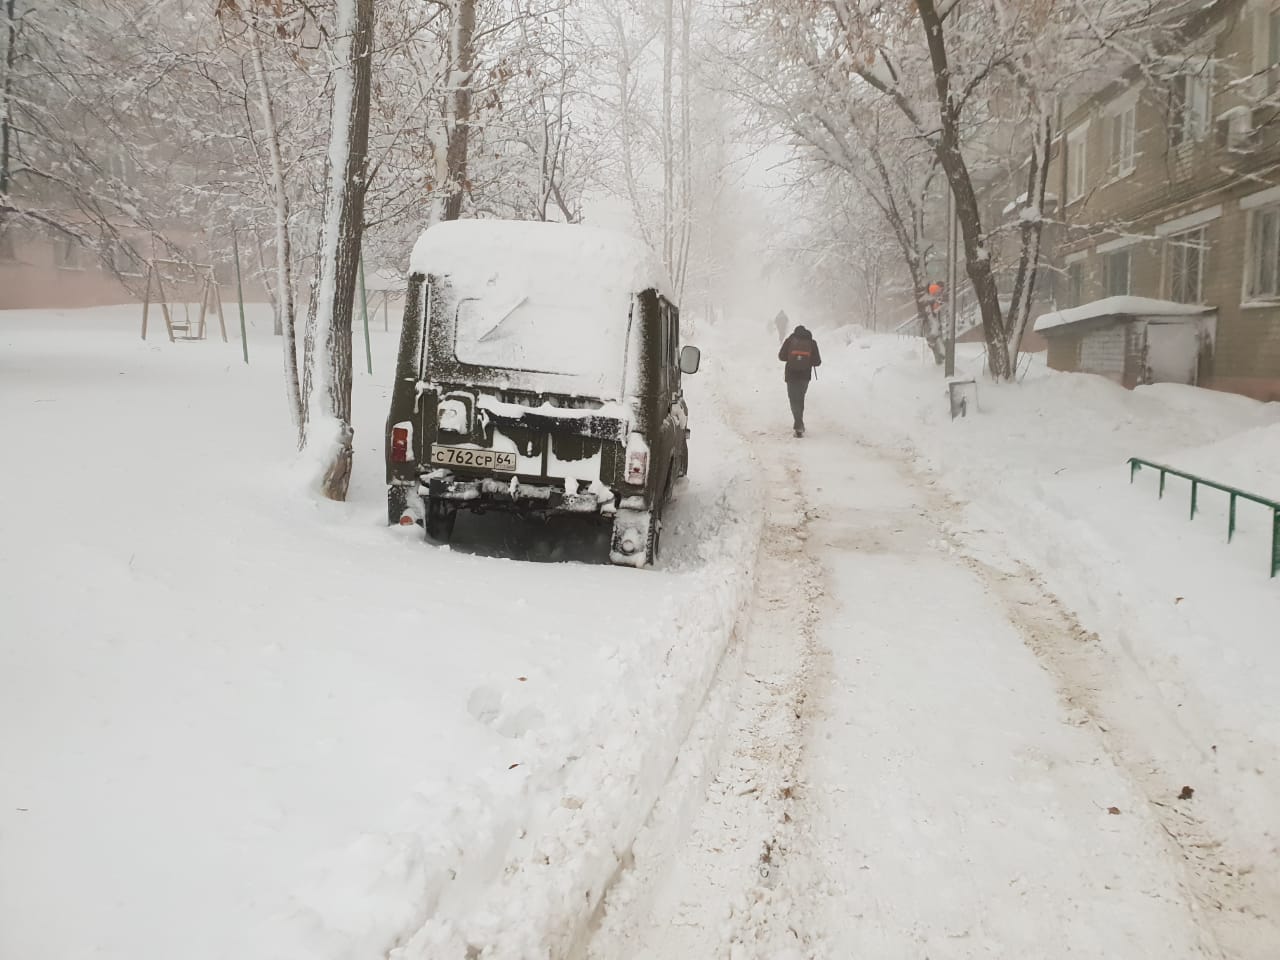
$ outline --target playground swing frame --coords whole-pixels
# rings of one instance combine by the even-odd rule
[[[207,316],[210,305],[216,310],[223,342],[228,342],[224,311],[219,288],[211,265],[164,259],[147,259],[146,268],[141,336],[144,341],[147,337],[149,314],[152,298],[153,280],[170,342],[203,340],[207,338]],[[174,323],[165,287],[162,267],[178,268],[171,272],[170,280],[200,282],[201,286],[199,313],[193,330],[189,305],[184,299],[185,322]],[[187,276],[174,276],[181,271]]]

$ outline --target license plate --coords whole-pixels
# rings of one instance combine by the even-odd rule
[[[509,452],[433,445],[431,451],[431,464],[440,466],[495,470],[496,471],[514,473],[517,468],[517,455],[513,452]]]

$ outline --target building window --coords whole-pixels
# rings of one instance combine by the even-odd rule
[[[1077,261],[1068,265],[1067,272],[1066,297],[1067,301],[1066,306],[1072,307],[1081,305],[1083,301],[1084,273],[1084,261]]]
[[[1087,172],[1087,141],[1088,127],[1086,123],[1070,132],[1067,137],[1067,202],[1073,202],[1081,198],[1085,193]]]
[[[56,268],[66,270],[82,270],[84,266],[82,259],[83,248],[78,239],[73,235],[59,231],[54,234],[53,246],[54,250],[54,264]]]
[[[1206,63],[1200,70],[1181,74],[1173,78],[1170,90],[1170,142],[1174,146],[1203,140],[1208,133],[1211,113],[1212,89],[1212,64]]]
[[[108,270],[120,276],[128,276],[139,277],[143,276],[145,266],[132,247],[122,240],[112,240],[104,243],[103,252],[104,264]]]
[[[1131,105],[1121,111],[1110,116],[1107,123],[1108,141],[1108,170],[1111,177],[1126,177],[1134,171],[1136,154],[1135,143],[1136,105]]]
[[[1207,249],[1206,231],[1203,226],[1168,238],[1168,255],[1170,300],[1181,303],[1203,303],[1203,284],[1205,261]]]
[[[103,171],[108,178],[117,184],[124,185],[131,185],[135,183],[137,178],[137,168],[132,158],[123,148],[112,151],[107,155],[103,164]]]
[[[1128,296],[1131,291],[1131,251],[1126,249],[1107,254],[1103,259],[1105,296]]]
[[[1280,205],[1250,211],[1248,219],[1248,252],[1246,295],[1249,299],[1280,298]]]
[[[1042,262],[1036,273],[1036,281],[1035,290],[1038,300],[1056,301],[1058,284],[1058,271],[1052,267]]]

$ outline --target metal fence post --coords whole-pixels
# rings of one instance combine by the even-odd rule
[[[1270,576],[1274,579],[1280,576],[1280,501],[1275,500],[1201,477],[1161,464],[1135,457],[1129,459],[1131,484],[1136,473],[1145,465],[1160,472],[1160,496],[1163,497],[1166,478],[1169,473],[1187,480],[1190,484],[1190,519],[1194,520],[1198,510],[1198,494],[1201,486],[1220,491],[1229,496],[1228,528],[1228,543],[1233,542],[1237,526],[1239,500],[1246,500],[1272,510]]]
[[[235,265],[236,282],[239,307],[240,329],[242,340],[242,347],[244,362],[249,364],[249,356],[247,342],[245,312],[241,276],[241,272],[238,254],[237,231],[233,228],[233,258]]]
[[[1271,572],[1271,577],[1275,579],[1280,572],[1280,508],[1275,508],[1273,512],[1272,549]]]
[[[372,375],[372,364],[368,316],[367,299],[363,261],[362,255],[359,262],[359,275],[364,338],[366,350],[367,372]]]

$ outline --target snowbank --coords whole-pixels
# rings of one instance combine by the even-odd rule
[[[1161,764],[1171,779],[1197,787],[1197,814],[1230,839],[1237,863],[1270,864],[1280,841],[1280,726],[1273,707],[1280,687],[1280,580],[1268,579],[1271,512],[1241,503],[1236,541],[1226,544],[1227,497],[1202,490],[1197,519],[1188,522],[1189,485],[1172,478],[1161,501],[1154,471],[1143,471],[1131,486],[1126,459],[1137,455],[1280,499],[1280,405],[1168,383],[1127,391],[1103,378],[1045,370],[1040,359],[1020,386],[995,386],[982,379],[980,349],[961,350],[960,372],[978,376],[978,414],[951,422],[942,378],[913,341],[876,336],[829,353],[809,402],[847,410],[853,428],[883,444],[906,449],[969,507],[954,519],[955,535],[971,552],[1012,553],[1045,576],[1048,586],[1097,634],[1116,672],[1105,687],[1114,697],[1108,706],[1116,717],[1141,717],[1129,742]]]
[[[749,592],[760,512],[748,462],[721,422],[703,377],[690,380],[694,470],[667,528],[668,565],[650,573],[582,563],[530,563],[505,558],[530,535],[525,526],[475,523],[452,552],[425,547],[418,530],[385,527],[381,431],[399,331],[374,332],[375,376],[355,371],[355,473],[346,505],[301,496],[268,309],[251,309],[250,366],[242,364],[239,344],[138,341],[136,307],[90,311],[0,313],[0,404],[7,413],[5,493],[0,505],[0,924],[0,956],[31,959],[380,958],[412,942],[402,956],[525,958],[563,947],[585,923],[662,785]],[[604,546],[574,526],[566,548],[528,547],[556,559],[603,555]]]

